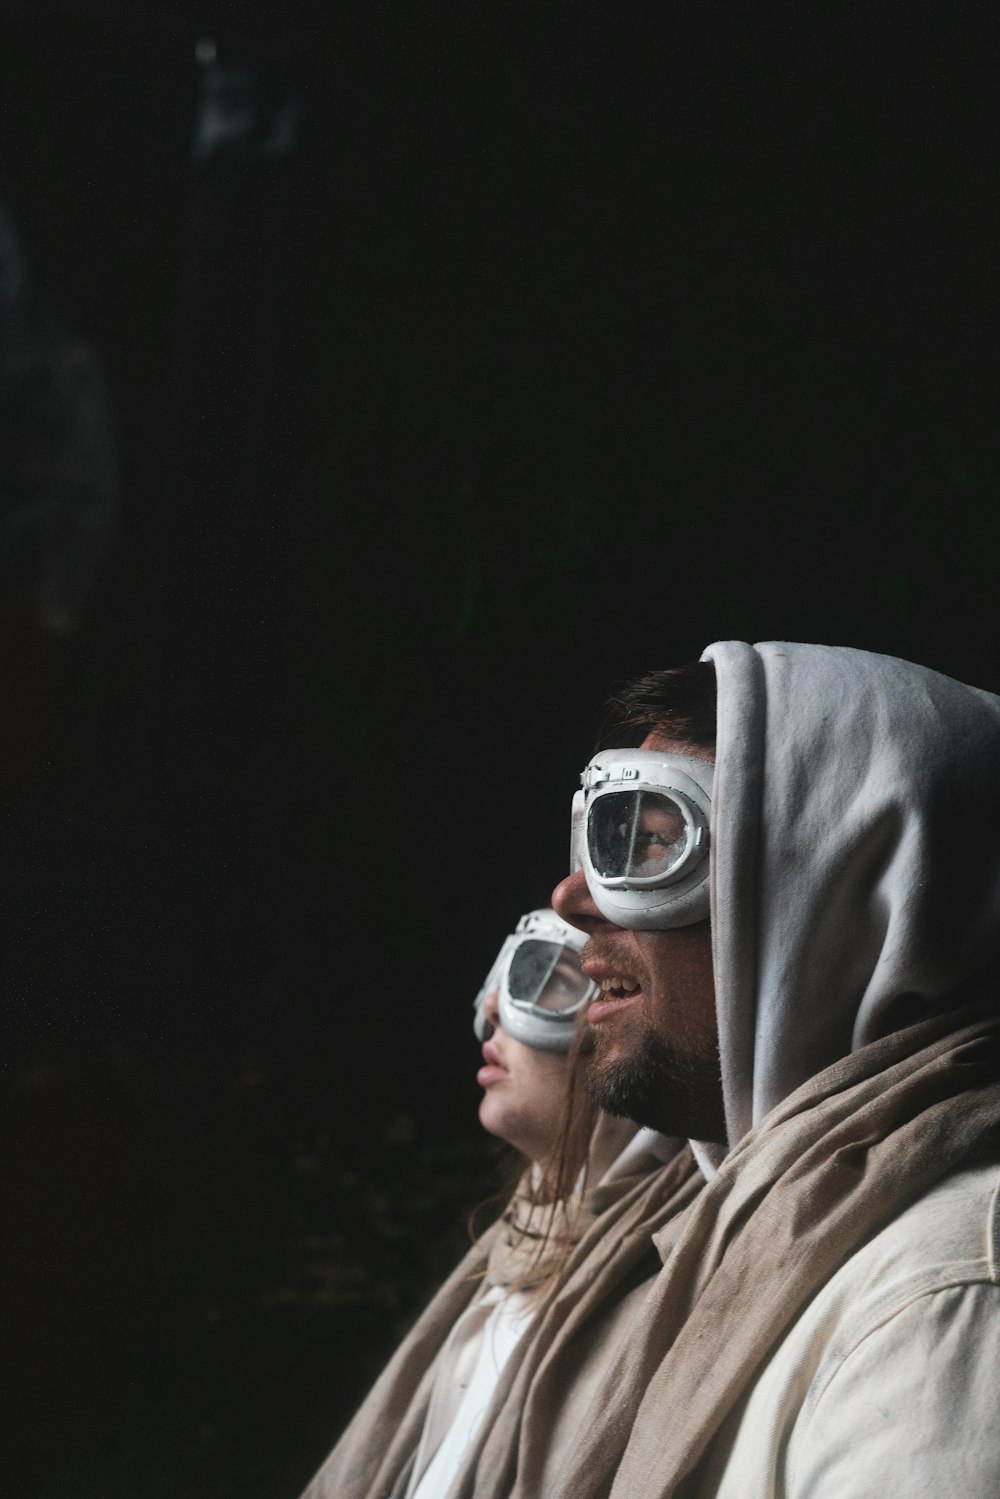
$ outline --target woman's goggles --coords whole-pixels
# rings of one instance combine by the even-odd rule
[[[475,1002],[474,1030],[479,1040],[485,1040],[488,1022],[484,1010],[487,995],[497,992],[500,1025],[511,1037],[537,1049],[567,1052],[572,1042],[577,1015],[598,991],[580,968],[580,953],[587,938],[584,933],[564,922],[550,910],[537,910],[522,916],[514,933],[507,937]]]

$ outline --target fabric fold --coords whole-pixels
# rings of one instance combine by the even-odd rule
[[[657,1241],[666,1262],[607,1373],[607,1389],[614,1391],[614,1411],[599,1397],[581,1427],[579,1442],[546,1492],[547,1499],[673,1499],[696,1492],[700,1465],[719,1429],[797,1314],[840,1264],[878,1228],[977,1152],[1000,1147],[1000,1027],[992,1000],[987,1013],[967,1012],[968,1023],[955,1030],[955,1016],[937,1017],[872,1044],[841,1061],[797,1090],[729,1154],[716,1177]]]
[[[505,1364],[478,1437],[472,1443],[452,1493],[467,1493],[488,1443],[491,1463],[514,1470],[522,1416],[538,1420],[540,1407],[532,1391],[533,1375],[544,1355],[562,1360],[563,1379],[574,1363],[573,1343],[601,1318],[604,1332],[614,1319],[617,1295],[626,1291],[640,1261],[648,1278],[660,1267],[650,1236],[699,1189],[702,1180],[684,1143],[639,1131],[633,1123],[601,1116],[590,1149],[595,1179],[579,1200],[560,1212],[560,1227],[576,1238],[555,1286],[542,1293],[534,1319]],[[401,1344],[334,1449],[302,1495],[302,1499],[400,1499],[406,1491],[444,1358],[468,1352],[448,1343],[458,1323],[473,1332],[480,1323],[477,1308],[499,1288],[520,1280],[533,1250],[514,1232],[506,1214],[469,1250]],[[515,1193],[513,1212],[520,1214]]]
[[[668,1234],[705,1185],[688,1147],[682,1148],[669,1163],[644,1178],[636,1173],[621,1184],[628,1188],[614,1205],[607,1208],[576,1247],[554,1296],[542,1313],[520,1360],[497,1394],[495,1415],[451,1493],[450,1499],[524,1499],[549,1493],[554,1475],[580,1437],[579,1414],[595,1393],[601,1390],[616,1353],[632,1336],[634,1316],[661,1266],[652,1236]]]

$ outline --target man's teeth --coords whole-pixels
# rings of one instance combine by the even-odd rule
[[[609,978],[600,981],[600,988],[605,994],[614,991],[621,993],[629,993],[637,990],[639,986],[636,980],[631,976],[615,975]]]

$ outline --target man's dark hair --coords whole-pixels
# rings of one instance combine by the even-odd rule
[[[715,751],[717,712],[716,674],[713,662],[703,661],[649,673],[626,685],[609,699],[610,724],[604,738],[606,743],[613,743],[612,734],[628,731],[642,737],[654,732],[675,740],[692,749]]]
[[[618,733],[620,745],[623,733],[641,738],[656,733],[693,749],[715,749],[715,666],[709,661],[693,661],[687,666],[674,666],[660,672],[650,672],[625,685],[609,699],[609,728],[603,738],[607,745],[616,742],[609,737]]]

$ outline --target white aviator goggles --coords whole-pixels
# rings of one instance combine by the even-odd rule
[[[571,871],[582,869],[594,903],[609,922],[627,929],[654,930],[692,925],[709,917],[709,856],[713,764],[699,757],[641,749],[611,749],[594,756],[581,776],[581,790],[574,796],[571,832]]]
[[[537,1050],[567,1052],[572,1044],[577,1016],[598,991],[580,967],[580,954],[587,939],[585,933],[563,921],[551,909],[538,909],[521,916],[515,930],[505,940],[475,1001],[474,1031],[480,1041],[487,1039],[489,1022],[484,1009],[487,996],[497,991],[499,1022],[505,1033]]]

